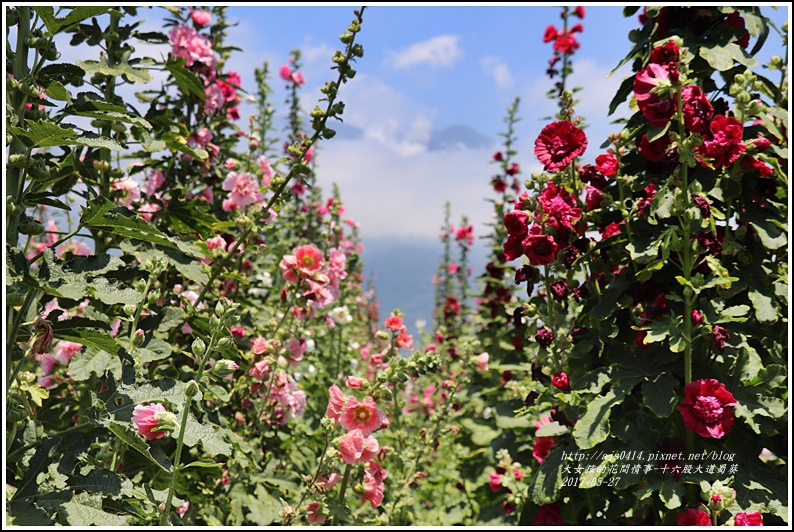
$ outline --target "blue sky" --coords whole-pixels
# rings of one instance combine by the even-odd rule
[[[511,4],[480,6],[374,5],[367,8],[358,42],[364,46],[365,56],[358,61],[358,76],[340,90],[340,99],[346,103],[344,132],[322,146],[318,158],[318,180],[328,193],[333,182],[338,183],[349,215],[360,221],[368,273],[375,275],[384,315],[396,306],[406,312],[408,321],[429,316],[433,290],[430,279],[442,251],[437,238],[446,200],[451,202],[454,223],[465,213],[473,221],[477,237],[485,234],[483,223],[491,219],[491,206],[483,198],[492,197],[489,181],[496,168],[488,163],[493,152],[498,148],[506,109],[516,96],[521,98],[517,148],[524,179],[540,167],[532,153],[533,141],[557,106],[545,96],[552,84],[544,73],[553,48],[541,41],[546,25],[561,26],[560,7]],[[225,70],[236,70],[248,90],[255,89],[253,70],[266,61],[275,74],[295,47],[302,51],[306,84],[300,96],[307,111],[315,105],[325,81],[336,78],[330,59],[358,4],[278,6],[229,6],[228,18],[239,25],[229,30],[228,43],[244,50],[233,54]],[[578,50],[574,56],[572,86],[582,86],[576,111],[587,119],[589,146],[582,159],[592,163],[608,133],[619,130],[606,116],[607,105],[623,78],[631,73],[626,67],[607,79],[607,75],[630,49],[629,30],[638,27],[637,17],[623,18],[621,6],[587,6]],[[437,150],[432,145],[450,126],[463,126],[483,138],[476,148]],[[779,38],[773,33],[758,58],[762,65],[774,54],[783,54]],[[277,75],[271,79],[277,111],[284,117],[284,84]],[[165,13],[164,9],[141,9],[138,15],[156,25]],[[780,25],[790,14],[786,6],[776,11],[768,7],[763,11]],[[140,46],[139,55],[160,56],[168,47]],[[241,108],[241,127],[253,108]]]

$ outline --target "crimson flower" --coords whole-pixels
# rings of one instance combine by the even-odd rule
[[[533,225],[530,229],[528,234],[521,243],[524,253],[528,258],[531,265],[543,265],[551,263],[556,257],[558,247],[553,238],[549,235],[542,233],[542,229],[537,225]]]
[[[690,383],[686,386],[684,400],[677,406],[683,418],[686,429],[694,432],[702,437],[721,438],[732,431],[734,417],[732,408],[736,403],[734,396],[727,390],[723,384],[714,379],[701,379]]]
[[[682,109],[685,127],[691,131],[701,133],[708,131],[710,122],[713,115],[713,107],[699,86],[688,86],[682,88]]]
[[[545,504],[541,506],[533,520],[533,526],[563,526],[564,524],[559,511],[559,503]]]
[[[535,154],[543,165],[545,170],[555,172],[562,170],[577,157],[582,155],[587,147],[587,139],[583,130],[577,127],[570,122],[562,120],[553,122],[544,127],[535,142]]]
[[[550,42],[554,40],[558,37],[558,31],[553,25],[549,25],[545,30],[543,38],[543,42],[546,43]]]
[[[689,509],[676,515],[676,522],[677,526],[712,526],[712,522],[709,513],[699,509]]]
[[[748,513],[740,512],[735,515],[734,520],[734,526],[763,526],[763,520],[760,512],[757,511],[752,513]]]
[[[742,143],[743,126],[736,118],[717,115],[712,120],[709,126],[710,138],[705,140],[703,144],[695,149],[697,154],[712,159],[714,168],[728,167],[740,157],[747,147]]]
[[[554,386],[559,389],[566,392],[569,388],[569,379],[568,375],[564,372],[558,372],[553,375],[551,381]]]

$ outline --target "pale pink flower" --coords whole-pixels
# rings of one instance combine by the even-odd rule
[[[346,386],[350,388],[356,389],[361,388],[363,384],[363,380],[361,378],[354,376],[348,376],[346,380]]]
[[[320,513],[321,508],[321,504],[318,502],[313,502],[308,505],[306,510],[307,514],[307,521],[312,524],[321,524],[325,522],[327,518]]]
[[[206,147],[213,139],[213,133],[207,128],[205,127],[200,129],[191,137],[190,136],[189,142],[192,140],[195,146],[202,148]]]
[[[343,220],[343,222],[352,228],[357,229],[359,228],[359,223],[354,219],[350,217],[348,217]]]
[[[343,408],[348,398],[341,390],[335,382],[329,389],[329,395],[330,393],[329,402],[326,411],[326,416],[338,422],[342,414]]]
[[[230,192],[228,199],[223,201],[222,209],[228,212],[237,209],[244,211],[250,204],[261,203],[264,199],[264,195],[258,191],[258,185],[253,175],[249,173],[242,173],[230,172],[224,181],[222,186],[223,190]]]
[[[284,279],[288,282],[296,283],[300,280],[299,273],[299,267],[297,259],[294,255],[285,255],[282,259],[279,264]]]
[[[232,158],[227,158],[225,162],[224,163],[224,167],[228,170],[235,170],[239,168],[239,162]]]
[[[56,359],[53,355],[49,354],[40,354],[36,356],[40,362],[40,366],[43,372],[47,375],[53,373],[58,364]]]
[[[290,354],[288,361],[289,365],[295,366],[299,364],[303,359],[306,349],[306,340],[293,338],[285,342],[284,346],[289,350]]]
[[[112,337],[116,337],[118,334],[120,327],[121,323],[121,319],[120,318],[116,318],[110,325],[110,333]]]
[[[249,369],[249,373],[255,380],[263,381],[265,377],[270,371],[269,364],[267,360],[263,359],[255,364]]]
[[[111,186],[111,190],[116,191],[122,191],[120,198],[121,203],[128,208],[132,206],[132,203],[139,201],[141,196],[139,184],[135,180],[128,176],[124,177],[124,178],[114,181]]]
[[[269,186],[272,178],[274,177],[275,173],[271,161],[265,156],[263,155],[258,158],[256,162],[262,173],[262,185],[265,187]]]
[[[297,71],[292,74],[291,78],[293,82],[297,85],[301,85],[301,84],[305,83],[305,79],[301,72]]]
[[[369,501],[373,509],[377,508],[382,502],[384,496],[385,484],[385,480],[387,477],[387,471],[373,460],[370,460],[365,472],[363,483],[363,495],[360,502]]]
[[[314,148],[312,145],[307,151],[303,158],[303,161],[307,163],[311,163],[314,157]]]
[[[182,519],[189,508],[190,504],[188,500],[186,502],[179,506],[176,510],[177,513]]]
[[[151,223],[152,218],[155,213],[161,210],[161,206],[155,203],[147,203],[140,206],[137,210],[138,215],[147,222]]]
[[[285,64],[283,64],[280,68],[280,76],[283,80],[288,82],[293,80],[292,79],[292,71],[289,65]]]
[[[477,356],[476,360],[476,364],[479,370],[484,372],[488,371],[489,353],[483,352]]]
[[[162,171],[153,168],[150,172],[146,181],[146,187],[145,192],[149,197],[154,196],[156,192],[164,185],[165,181],[165,177]]]
[[[155,419],[156,414],[162,412],[167,412],[167,409],[162,405],[158,403],[154,403],[149,405],[138,405],[134,408],[131,420],[136,430],[148,440],[165,437],[167,433],[153,430],[158,427],[158,423]]]
[[[354,398],[350,398],[345,402],[340,420],[341,426],[348,430],[361,429],[365,435],[369,435],[376,430],[380,429],[386,416],[383,412],[378,409],[374,399],[368,396],[363,399],[360,403]]]
[[[334,487],[339,480],[341,480],[341,476],[337,472],[333,472],[327,477],[319,476],[315,484],[319,489],[327,491]]]
[[[370,435],[365,436],[363,431],[359,429],[354,429],[347,433],[340,439],[339,450],[342,458],[345,463],[350,464],[362,462],[367,462],[372,459],[379,450],[379,445],[376,439]]]
[[[200,26],[204,26],[210,23],[212,16],[211,12],[200,10],[192,10],[190,14],[192,20],[196,25]]]
[[[211,251],[215,249],[219,249],[224,252],[226,251],[226,240],[221,236],[220,235],[206,240],[207,247]]]
[[[205,96],[204,105],[206,114],[211,116],[216,114],[218,110],[222,108],[225,103],[225,98],[222,90],[217,82],[205,87]]]
[[[252,351],[257,355],[261,355],[265,354],[268,350],[270,345],[268,340],[261,336],[256,336],[256,338],[252,340]]]
[[[184,58],[187,66],[192,66],[194,63],[199,62],[210,68],[214,68],[216,59],[212,46],[209,40],[198,33],[195,29],[183,24],[181,24],[171,29],[169,41],[173,48],[171,54],[175,56]]]
[[[55,357],[60,364],[65,366],[68,365],[73,356],[82,349],[83,345],[78,343],[64,340],[60,340],[55,346]]]
[[[407,334],[407,330],[403,327],[400,332],[399,336],[396,338],[395,343],[398,347],[407,349],[411,349],[413,344],[413,337]]]

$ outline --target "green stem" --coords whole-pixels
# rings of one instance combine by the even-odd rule
[[[83,227],[82,225],[78,224],[77,228],[70,232],[54,243],[46,248],[55,251],[57,247],[74,236],[78,234]],[[43,255],[44,251],[44,249],[28,261],[28,266],[33,264]]]
[[[547,318],[548,322],[546,325],[553,333],[556,338],[554,323],[553,299],[550,284],[550,266],[546,265],[544,268],[544,283],[546,292],[547,310]],[[555,357],[550,355],[549,360],[553,373],[559,370]],[[554,348],[552,347],[549,351],[553,354]]]
[[[184,400],[182,416],[173,465],[173,471],[168,493],[164,505],[163,511],[160,517],[160,526],[165,526],[171,507],[172,500],[176,484],[177,476],[181,468],[180,463],[182,451],[184,444],[184,437],[191,405],[193,398],[189,397]],[[211,335],[209,344],[200,360],[194,379],[196,383],[200,382],[208,359],[216,344],[216,335],[221,333]]]
[[[309,484],[303,492],[301,498],[295,507],[296,511],[300,509],[303,503],[308,496],[316,482],[322,469],[328,448],[328,443],[332,438],[335,431],[335,426],[330,437],[327,431],[324,435],[324,443],[323,450],[314,474]],[[288,526],[292,520],[291,518],[284,524]]]
[[[136,348],[133,343],[136,335],[137,326],[143,309],[146,304],[149,291],[152,284],[152,277],[151,275],[146,284],[141,302],[138,306],[131,325],[128,350],[131,354]]]
[[[340,489],[339,494],[337,500],[338,504],[343,505],[345,498],[345,494],[353,465],[347,463],[342,481],[340,485]]]

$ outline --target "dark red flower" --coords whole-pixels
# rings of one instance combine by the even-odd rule
[[[550,437],[537,437],[533,445],[533,456],[540,464],[546,458],[555,444],[555,441]]]
[[[685,388],[684,400],[677,407],[683,418],[685,428],[703,437],[720,438],[731,432],[734,420],[733,407],[736,403],[734,396],[727,390],[723,384],[714,379],[701,379],[690,383]]]
[[[514,209],[517,210],[525,210],[523,209],[531,210],[528,205],[526,201],[530,199],[528,192],[522,192],[514,202]]]
[[[583,19],[585,18],[585,10],[583,6],[576,6],[572,12],[572,16],[577,16],[578,18]]]
[[[603,201],[603,196],[601,192],[598,188],[588,185],[586,187],[586,207],[588,212],[597,209]]]
[[[734,11],[726,18],[726,22],[729,27],[746,28],[745,22],[742,16],[738,11]],[[736,41],[739,46],[746,49],[748,47],[749,43],[750,36],[749,32],[745,31],[740,38]]]
[[[558,30],[552,25],[548,25],[544,33],[543,42],[546,43],[550,42],[554,40],[558,37]]]
[[[512,176],[513,176],[520,172],[520,167],[518,163],[513,163],[509,168],[505,170],[506,174]]]
[[[703,232],[697,235],[697,241],[706,249],[708,253],[713,255],[717,255],[721,252],[722,246],[721,240],[716,237],[710,232]]]
[[[495,191],[495,192],[500,193],[504,192],[507,188],[507,183],[498,177],[494,177],[491,182],[492,185]]]
[[[548,347],[552,342],[554,338],[554,335],[552,331],[546,327],[542,327],[536,332],[535,337],[536,341],[543,347]]]
[[[574,229],[573,224],[580,219],[582,215],[581,210],[576,205],[574,197],[563,187],[558,187],[552,183],[549,183],[539,196],[538,201],[540,203],[546,224],[550,226],[556,231],[560,231],[562,227],[570,229]],[[539,220],[537,213],[535,218]]]
[[[559,503],[550,504],[542,505],[539,509],[532,522],[533,526],[565,526],[559,512]]]
[[[584,30],[582,24],[578,23],[572,27],[567,31],[571,34],[576,33],[582,33]]]
[[[746,147],[742,142],[743,126],[739,121],[732,117],[726,117],[722,115],[717,115],[712,120],[709,127],[711,135],[702,145],[696,148],[696,154],[712,160],[714,168],[728,167],[737,160]],[[701,160],[702,164],[706,162]]]
[[[738,512],[734,517],[734,526],[763,526],[763,519],[761,513],[757,511],[756,512],[750,513]]]
[[[602,235],[602,239],[606,239],[621,233],[620,225],[613,222],[603,229]],[[625,222],[621,220],[621,224],[624,224]]]
[[[501,152],[498,151],[494,153],[493,158],[494,161],[501,161],[503,160],[503,156]]]
[[[717,349],[722,353],[724,350],[726,344],[726,340],[730,339],[730,335],[726,328],[720,325],[714,325],[712,329],[711,334],[716,349]]]
[[[668,42],[661,46],[655,47],[651,52],[649,62],[668,66],[677,65],[680,57],[680,52],[678,47],[671,38]]]
[[[523,241],[524,237],[517,235],[510,235],[503,245],[503,251],[506,261],[512,261],[524,254]]]
[[[529,230],[529,234],[524,238],[521,244],[525,255],[529,258],[530,264],[535,265],[543,265],[548,264],[555,260],[558,247],[554,239],[549,235],[542,233],[542,229],[537,225],[533,225]],[[505,254],[507,255],[507,248],[505,248]]]
[[[566,392],[569,388],[569,380],[568,375],[564,372],[558,372],[553,375],[551,381],[554,386],[559,389]]]
[[[699,509],[689,509],[676,515],[676,522],[677,526],[712,526],[712,521],[709,513]]]
[[[653,97],[645,102],[640,108],[644,116],[652,127],[663,127],[671,120],[677,109],[676,103],[674,99],[663,101],[659,100],[654,94]]]
[[[587,147],[587,139],[584,131],[568,121],[554,121],[544,127],[535,142],[535,154],[543,165],[545,170],[555,172],[562,170],[577,157],[582,155]]]
[[[660,162],[664,160],[667,154],[669,148],[672,143],[671,139],[667,134],[653,142],[649,142],[648,139],[647,134],[644,133],[639,147],[639,154],[649,161]]]
[[[709,201],[705,197],[697,195],[693,195],[692,198],[694,205],[700,210],[703,217],[708,219],[711,215],[711,207]]]
[[[566,300],[570,292],[569,286],[566,281],[562,279],[559,279],[551,283],[550,288],[552,293],[554,297],[557,301],[562,301]]]
[[[586,164],[580,170],[580,175],[581,179],[584,183],[588,183],[594,187],[602,191],[606,188],[607,184],[606,178],[601,174],[596,166],[590,164]]]
[[[618,161],[613,153],[600,154],[596,159],[596,167],[604,176],[609,177],[615,175],[618,170]]]
[[[701,313],[697,310],[693,309],[691,311],[691,321],[692,325],[696,326],[701,324],[703,321],[703,317]]]
[[[703,93],[699,86],[688,85],[682,88],[682,109],[685,127],[694,132],[703,133],[707,131],[713,115],[713,108],[707,97]]]
[[[656,192],[657,192],[655,184],[651,183],[645,187],[646,197],[642,199],[637,202],[638,216],[642,216],[645,210],[650,204]]]
[[[760,160],[754,157],[744,156],[742,159],[742,167],[745,169],[754,169],[758,172],[761,177],[767,177],[773,175],[774,171],[767,164]]]

